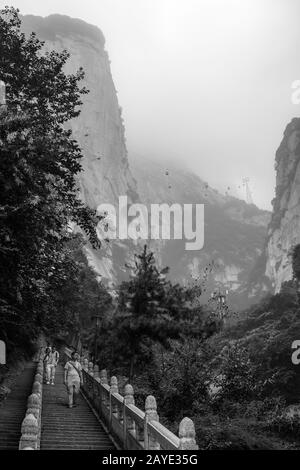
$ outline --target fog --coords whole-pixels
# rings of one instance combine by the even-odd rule
[[[300,78],[300,30],[299,26],[300,0],[84,0],[55,0],[39,2],[35,0],[10,0],[24,14],[48,15],[58,13],[80,18],[101,28],[106,38],[106,45],[111,61],[112,72],[125,122],[129,154],[164,160],[175,160],[187,166],[223,193],[229,185],[231,194],[242,196],[241,179],[249,176],[254,201],[259,207],[268,208],[273,197],[275,180],[274,165],[275,152],[280,143],[285,127],[292,117],[299,116],[300,105],[291,104],[292,82]]]

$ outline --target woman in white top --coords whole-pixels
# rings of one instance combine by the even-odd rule
[[[79,361],[79,355],[75,352],[73,352],[71,357],[73,358],[67,362],[65,366],[64,380],[64,384],[66,385],[68,393],[69,403],[69,409],[76,405],[76,401],[80,388],[80,386],[83,382],[82,373],[82,369],[81,365]]]

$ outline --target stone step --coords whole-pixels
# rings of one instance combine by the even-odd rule
[[[62,384],[63,372],[62,366],[58,365],[56,375],[56,385],[52,386],[45,386],[43,390],[42,424],[41,439],[41,449],[54,450],[99,450],[114,449],[114,445],[85,400],[79,395],[78,405],[70,410],[67,406],[68,398],[65,386]]]
[[[104,445],[108,443],[110,443],[109,442],[108,438],[98,439],[92,439],[88,438],[84,439],[83,438],[73,439],[63,439],[65,440],[59,439],[51,439],[47,437],[43,437],[43,444],[48,443],[52,444],[51,443],[55,444],[57,443],[61,445],[82,445],[80,444],[87,445]]]
[[[31,394],[34,375],[36,368],[36,363],[30,363],[17,378],[12,390],[1,404],[0,409],[0,450],[17,450],[19,445],[19,440],[21,436],[21,425],[26,413],[27,403],[28,396]]]
[[[98,446],[88,446],[80,445],[76,446],[74,445],[70,446],[62,445],[64,446],[58,445],[54,445],[56,446],[50,445],[42,445],[40,450],[67,450],[71,451],[76,450],[99,450],[97,451],[104,450],[112,450],[116,448],[112,445]]]

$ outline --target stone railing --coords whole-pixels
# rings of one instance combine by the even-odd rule
[[[195,439],[195,430],[193,421],[186,417],[180,422],[179,429],[179,436],[177,436],[170,431],[159,422],[156,400],[154,396],[148,396],[145,401],[145,412],[135,406],[134,391],[132,385],[126,384],[123,397],[119,392],[117,376],[111,377],[109,383],[106,370],[99,371],[99,367],[86,359],[82,359],[81,363],[83,370],[83,392],[86,397],[113,438],[122,449],[133,450],[197,450],[198,448]],[[70,351],[66,350],[67,357],[70,357]]]
[[[26,414],[21,427],[21,437],[19,443],[19,450],[40,450],[41,425],[42,403],[43,375],[44,375],[44,365],[41,357],[38,361],[31,394],[28,398]]]

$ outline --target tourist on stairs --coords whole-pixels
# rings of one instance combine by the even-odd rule
[[[59,354],[55,347],[53,345],[52,349],[52,353],[51,351],[48,362],[48,365],[50,369],[50,381],[51,385],[54,385],[55,379],[56,368],[59,360]]]
[[[46,384],[50,384],[50,368],[48,367],[48,363],[49,359],[52,349],[49,342],[48,341],[47,346],[45,349],[45,352],[43,360],[44,364],[44,381]]]
[[[69,402],[69,408],[76,406],[76,402],[78,394],[79,394],[80,386],[83,382],[82,373],[82,369],[81,365],[79,361],[79,357],[78,353],[74,352],[72,354],[72,359],[67,362],[65,366],[64,383],[67,387]]]

